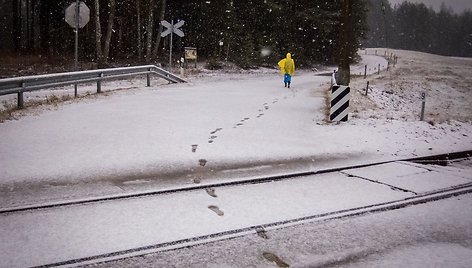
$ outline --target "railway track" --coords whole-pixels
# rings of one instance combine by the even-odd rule
[[[401,161],[412,162],[424,164],[446,165],[451,161],[459,159],[466,159],[472,157],[472,150],[456,152],[451,153],[420,157],[375,162],[366,164],[333,168],[304,172],[256,178],[254,179],[234,181],[230,182],[207,184],[197,185],[165,190],[145,191],[137,193],[109,195],[100,197],[62,201],[7,208],[0,208],[0,215],[8,213],[12,213],[24,211],[32,211],[42,209],[61,207],[76,205],[82,205],[100,202],[126,199],[169,194],[188,191],[202,190],[210,188],[216,188],[249,184],[253,184],[292,179],[308,176],[343,171],[343,170],[354,169]]]
[[[287,227],[299,224],[311,222],[332,220],[363,215],[370,213],[389,211],[406,207],[449,198],[472,193],[472,183],[444,190],[430,193],[392,202],[383,203],[350,209],[315,215],[299,218],[253,226],[196,237],[152,245],[100,255],[92,256],[86,258],[78,259],[38,266],[38,268],[55,267],[82,265],[87,265],[133,257],[164,251],[170,250],[182,247],[194,246],[211,242],[245,235],[253,233],[263,233],[270,230]]]
[[[357,206],[345,209],[339,209],[332,211],[278,220],[257,224],[251,224],[237,228],[233,228],[221,231],[217,231],[203,235],[198,235],[144,246],[136,247],[85,257],[69,259],[62,261],[38,265],[34,267],[52,267],[84,265],[120,259],[200,244],[256,233],[262,233],[268,230],[277,229],[309,222],[323,221],[358,216],[364,214],[399,209],[405,207],[472,193],[472,181],[448,187],[382,202],[375,202],[371,204]],[[32,214],[57,209],[67,209],[68,207],[89,206],[117,201],[138,200],[145,198],[161,197],[165,195],[184,194],[207,189],[216,189],[221,190],[226,188],[285,181],[317,175],[330,175],[345,171],[377,166],[390,163],[399,162],[398,161],[388,161],[368,164],[284,175],[258,178],[249,180],[196,186],[166,190],[145,192],[123,195],[105,196],[96,198],[43,204],[11,208],[0,209],[0,217],[5,217],[16,215]],[[444,165],[451,161],[469,158],[472,151],[465,151],[456,153],[406,159],[401,161]]]

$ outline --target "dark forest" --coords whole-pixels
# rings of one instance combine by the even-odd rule
[[[184,47],[196,47],[200,59],[216,62],[225,60],[232,62],[243,68],[262,66],[273,66],[278,59],[290,51],[301,66],[336,63],[339,55],[341,18],[340,1],[310,0],[289,1],[285,0],[198,0],[194,1],[180,0],[84,0],[90,10],[90,22],[79,31],[79,62],[94,63],[100,66],[127,64],[156,63],[167,65],[169,54],[169,36],[160,39],[160,20],[175,21],[184,20],[186,24],[182,28],[186,35],[182,38],[174,35],[173,49],[176,59],[182,55]],[[358,49],[362,47],[386,47],[421,51],[444,55],[463,56],[472,56],[472,11],[467,11],[462,14],[455,14],[444,6],[439,13],[421,4],[404,3],[394,8],[385,0],[374,1],[354,0],[352,13],[353,21],[349,44],[349,52],[353,61]],[[64,20],[64,9],[74,1],[54,0],[0,0],[0,37],[0,57],[32,56],[65,61],[72,59],[74,54],[74,30]]]

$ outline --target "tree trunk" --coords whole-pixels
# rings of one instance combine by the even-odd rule
[[[101,44],[101,35],[100,16],[99,0],[95,0],[95,37],[96,49],[97,62],[100,66],[101,65],[103,64],[103,54]]]
[[[351,38],[350,38],[352,31],[352,0],[343,0],[341,4],[341,16],[340,23],[341,21],[340,38],[340,42],[339,65],[337,79],[337,84],[348,86],[350,82],[350,55],[349,51]]]
[[[149,8],[148,19],[146,29],[147,36],[146,43],[146,61],[148,64],[151,60],[153,32],[153,28],[154,20],[153,22],[154,12],[155,0],[150,0],[150,4]]]
[[[137,18],[137,39],[138,53],[138,57],[140,61],[142,58],[142,48],[141,29],[141,15],[140,0],[136,0]]]
[[[113,31],[114,19],[115,18],[116,2],[115,0],[109,0],[110,6],[110,11],[108,21],[107,31],[104,46],[103,53],[104,61],[106,62],[109,56],[110,44]]]
[[[166,0],[161,0],[161,6],[159,20],[159,28],[158,28],[156,40],[154,49],[153,50],[152,57],[153,59],[157,59],[157,54],[161,39],[161,35],[163,28],[162,24],[160,23],[163,19],[164,20],[166,8]]]
[[[33,41],[34,51],[36,51],[36,52],[40,49],[41,45],[41,23],[40,19],[41,13],[40,15],[41,8],[40,10],[41,4],[41,0],[36,0],[38,1],[34,3],[33,12]]]

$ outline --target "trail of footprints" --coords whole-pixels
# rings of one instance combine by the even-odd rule
[[[212,131],[209,133],[208,142],[210,144],[214,143],[215,141],[218,137],[217,133],[223,130],[223,128],[216,128],[216,129]],[[265,110],[269,110],[270,107],[268,103],[264,103],[262,108],[258,110],[259,114],[255,118],[259,118],[263,116]],[[234,125],[233,128],[237,128],[243,126],[246,121],[250,120],[250,117],[244,117],[244,118]],[[199,144],[193,144],[191,146],[193,154],[197,151],[198,145]],[[279,100],[280,99],[276,98],[272,101],[272,105],[278,102]]]
[[[270,252],[263,252],[262,254],[263,258],[279,267],[289,267],[289,264],[288,264],[275,254]],[[210,144],[214,143],[218,136],[217,134],[223,130],[223,128],[216,128],[215,130],[211,131],[208,139],[208,143]],[[256,235],[264,239],[270,239],[263,227],[255,227]],[[224,216],[224,211],[215,205],[209,205],[207,208],[212,211],[217,215],[221,217]],[[269,110],[270,107],[268,103],[264,103],[262,108],[258,110],[259,114],[255,117],[258,118],[264,116],[264,111]],[[218,198],[218,196],[215,189],[211,188],[206,188],[205,190],[208,195],[214,198]],[[245,117],[232,127],[237,128],[243,126],[246,121],[250,120],[250,117]],[[199,159],[198,163],[201,168],[205,167],[207,163],[207,159]],[[193,179],[193,183],[197,184],[201,183],[201,176],[197,176]],[[197,150],[198,144],[192,144],[191,147],[194,154]],[[272,101],[272,104],[275,104],[280,100],[277,98]],[[283,99],[287,99],[286,95]]]
[[[288,264],[278,256],[272,252],[268,252],[264,251],[262,254],[263,258],[270,262],[275,264],[278,267],[289,267],[289,264]],[[255,227],[256,235],[264,239],[270,239],[266,231],[262,226]],[[206,207],[220,217],[224,216],[224,211],[216,205],[210,205]],[[213,198],[219,198],[214,188],[209,187],[205,189],[206,193]],[[206,159],[199,159],[198,164],[201,168],[205,167],[208,162]],[[199,177],[194,178],[194,183],[201,183],[201,178]],[[221,130],[222,129],[216,129],[215,133]]]

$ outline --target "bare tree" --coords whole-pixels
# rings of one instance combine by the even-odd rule
[[[97,62],[100,64],[104,63],[103,62],[103,54],[101,44],[101,39],[102,33],[101,35],[100,15],[100,7],[99,0],[95,0],[95,38],[96,50]]]
[[[113,31],[113,28],[115,16],[116,4],[115,0],[109,0],[110,4],[110,11],[108,21],[107,32],[105,40],[103,54],[105,60],[106,62],[109,56],[110,44],[110,43]]]
[[[32,24],[33,30],[33,42],[34,50],[36,50],[36,51],[40,48],[41,42],[41,28],[40,19],[41,13],[40,15],[41,0],[39,0],[34,3],[33,12],[33,26]]]
[[[163,28],[162,24],[160,23],[163,19],[164,20],[166,8],[166,0],[161,0],[161,6],[159,18],[159,25],[157,33],[156,42],[155,41],[154,48],[152,54],[152,58],[155,59],[157,58],[158,48],[160,44],[161,39],[161,35]]]
[[[115,0],[109,0],[109,4],[110,10],[108,20],[107,30],[104,43],[102,48],[102,42],[101,37],[102,37],[100,21],[100,7],[99,0],[95,0],[95,13],[96,35],[95,33],[96,44],[97,60],[99,65],[103,65],[107,62],[109,55],[110,47],[110,43],[113,31],[114,20],[115,16],[116,4]]]
[[[136,4],[137,20],[137,39],[138,53],[138,57],[140,61],[142,58],[142,49],[141,30],[141,13],[140,0],[136,0]]]
[[[154,23],[154,18],[155,0],[150,0],[148,18],[146,29],[146,34],[147,32],[146,39],[146,62],[150,62],[151,61],[152,51],[153,29]]]

